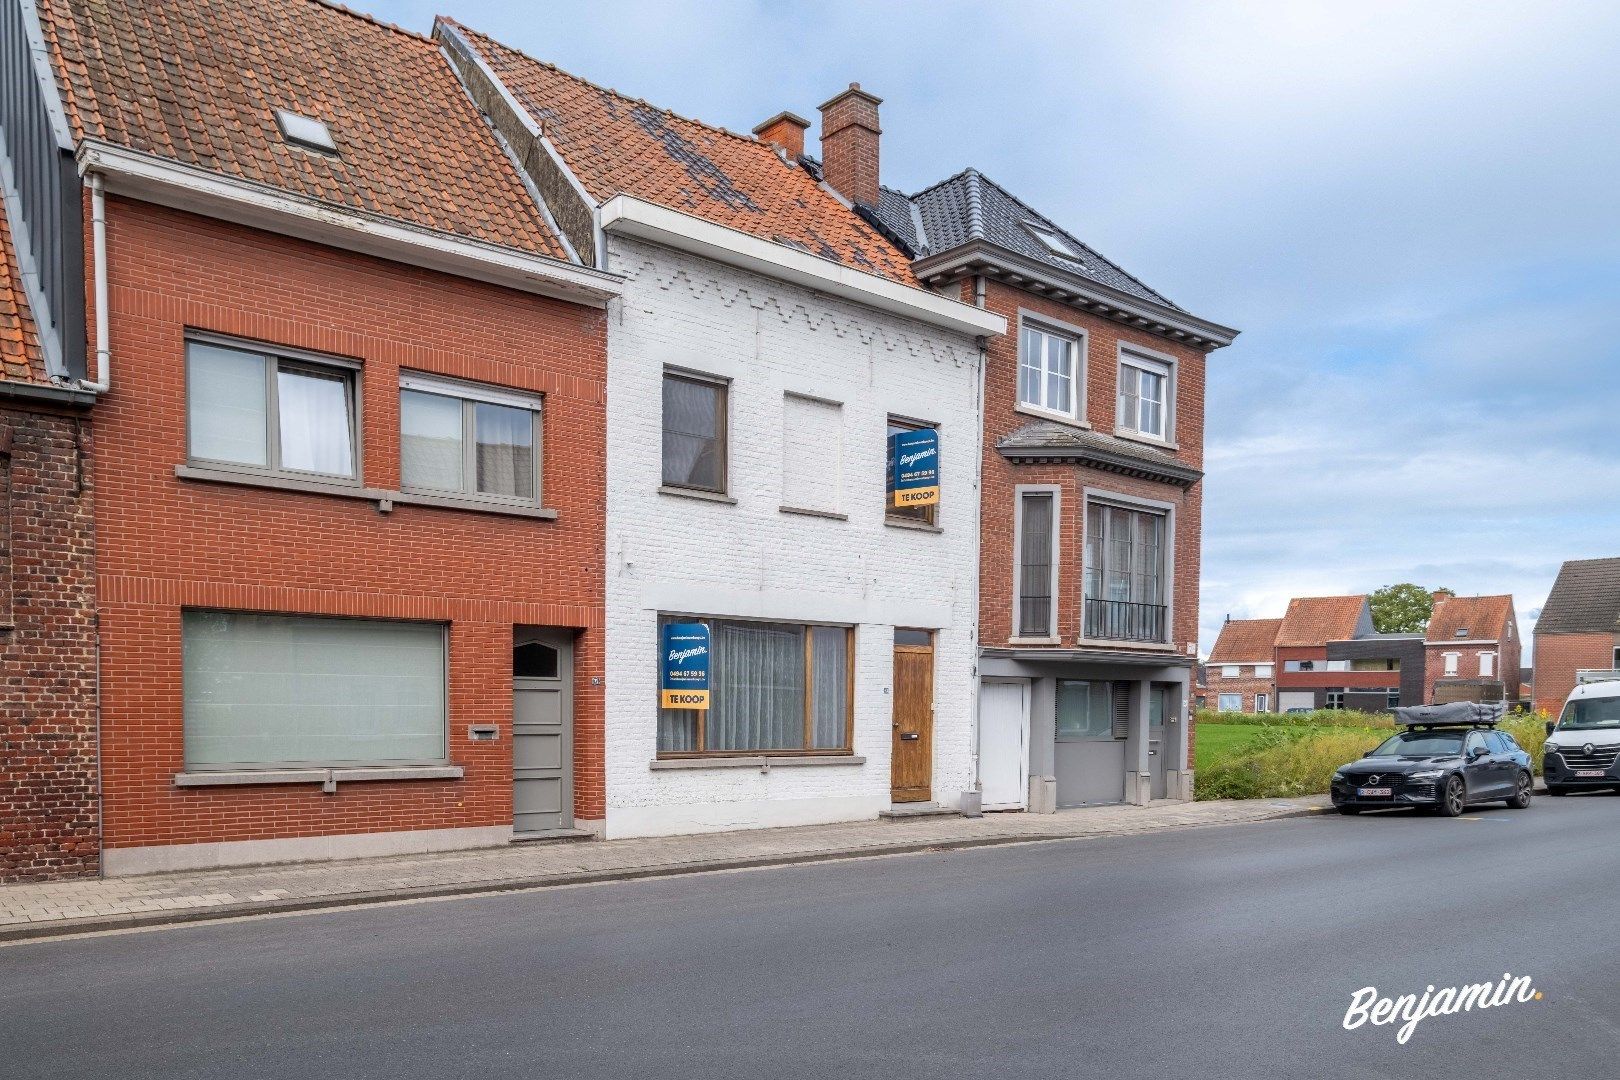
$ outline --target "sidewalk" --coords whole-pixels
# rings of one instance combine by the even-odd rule
[[[468,851],[0,887],[0,941],[151,925],[429,897],[450,896],[855,857],[1048,840],[1126,835],[1176,828],[1244,823],[1316,812],[1328,805],[1325,797],[1244,801],[1158,802],[1145,807],[1115,806],[1069,810],[1050,815],[989,814],[979,819],[943,816],[659,838],[516,845]]]

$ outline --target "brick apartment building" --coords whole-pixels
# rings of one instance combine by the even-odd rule
[[[1259,713],[1272,712],[1276,691],[1275,671],[1277,638],[1283,619],[1258,619],[1234,620],[1227,618],[1207,661],[1207,689],[1211,704],[1217,711]]]
[[[1537,620],[1534,633],[1534,676],[1533,699],[1536,710],[1557,714],[1577,682],[1580,670],[1620,670],[1620,557],[1565,561]]]
[[[25,280],[5,205],[0,205],[0,709],[0,882],[96,873],[100,862],[96,745],[93,511],[94,481],[87,466],[91,439],[88,408],[95,398],[71,384],[83,371],[83,341],[62,335],[51,316],[62,296],[49,273],[33,275],[32,289]],[[16,49],[14,12],[0,16],[0,49]]]
[[[980,568],[979,775],[986,807],[1039,808],[1191,796],[1191,702],[1198,620],[1206,363],[1209,353],[1230,343],[1238,332],[1189,313],[972,168],[910,195],[879,185],[875,104],[854,127],[873,148],[850,169],[827,168],[828,179],[850,186],[844,194],[914,256],[917,276],[930,286],[1006,317],[1010,332],[989,342],[985,377]],[[845,117],[823,116],[825,133]]]
[[[1442,592],[1434,597],[1434,608],[1425,635],[1425,671],[1426,701],[1436,703],[1460,701],[1517,703],[1520,695],[1520,637],[1511,595],[1460,597]]]
[[[603,801],[602,614],[606,305],[619,279],[574,262],[432,41],[311,0],[254,0],[232,5],[50,2],[22,7],[19,27],[44,74],[7,53],[6,86],[31,86],[35,141],[8,145],[13,176],[58,171],[60,229],[36,211],[29,259],[49,261],[81,246],[97,445],[83,483],[97,493],[95,576],[99,616],[103,868],[105,873],[473,845],[571,828],[575,818],[600,818]]]
[[[1291,600],[1276,639],[1276,710],[1282,712],[1348,708],[1374,712],[1423,702],[1424,690],[1424,640],[1420,634],[1381,634],[1374,631],[1368,599],[1365,595],[1295,598]]]

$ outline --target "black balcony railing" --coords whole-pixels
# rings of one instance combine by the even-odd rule
[[[1160,643],[1167,642],[1167,606],[1162,604],[1086,599],[1084,603],[1084,636],[1089,639]]]

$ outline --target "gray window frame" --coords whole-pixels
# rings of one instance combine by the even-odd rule
[[[729,441],[731,426],[729,415],[731,379],[689,369],[666,365],[662,370],[660,382],[660,487],[674,491],[707,493],[724,496],[729,496]],[[666,477],[662,446],[666,420],[663,414],[663,391],[665,383],[671,378],[714,388],[720,394],[720,402],[716,412],[719,423],[716,439],[718,445],[720,481],[718,487],[674,482]]]
[[[362,364],[358,361],[199,331],[187,331],[183,340],[186,463],[191,466],[263,477],[272,477],[359,488],[363,486],[364,465],[363,392]],[[197,344],[232,350],[264,359],[266,386],[266,465],[259,465],[196,456],[192,451],[191,346]],[[276,375],[285,363],[293,370],[304,369],[328,376],[337,375],[343,377],[350,428],[351,476],[286,468],[280,465],[280,398]]]
[[[543,395],[424,373],[401,371],[399,437],[403,444],[403,395],[409,392],[450,398],[461,402],[463,487],[456,489],[405,484],[403,460],[400,469],[400,492],[511,506],[542,507],[544,492]],[[526,409],[531,413],[534,489],[533,498],[484,492],[477,489],[476,407],[479,403],[517,409]]]
[[[938,527],[938,503],[917,507],[902,507],[893,505],[892,492],[889,486],[890,478],[886,475],[884,479],[883,494],[885,509],[884,521],[890,523]],[[885,468],[887,472],[887,443],[891,427],[910,431],[925,430],[940,431],[940,425],[935,422],[912,418],[890,413],[886,415],[884,453]]]
[[[1012,592],[1010,640],[1046,642],[1058,640],[1061,626],[1059,617],[1062,550],[1062,489],[1060,485],[1017,485],[1014,490],[1015,512],[1012,558]],[[1041,635],[1022,634],[1022,590],[1024,507],[1027,496],[1050,496],[1052,509],[1051,540],[1052,563],[1049,576],[1050,615],[1048,633]]]
[[[442,643],[443,726],[442,753],[437,758],[413,759],[348,760],[340,763],[323,764],[306,762],[260,762],[193,764],[184,737],[184,719],[181,724],[183,769],[188,773],[276,772],[292,769],[334,769],[432,766],[449,764],[449,739],[452,724],[450,706],[450,624],[438,621],[329,615],[320,613],[276,611],[245,612],[233,609],[205,607],[189,607],[181,611],[211,611],[226,614],[250,614],[272,617],[339,620],[349,622],[382,623],[408,623],[438,626]],[[185,691],[182,664],[181,703],[184,711]],[[184,630],[182,621],[182,648]]]

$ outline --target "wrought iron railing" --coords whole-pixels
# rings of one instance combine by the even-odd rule
[[[1167,641],[1167,605],[1120,601],[1085,599],[1084,604],[1084,636],[1089,639],[1163,643]]]

